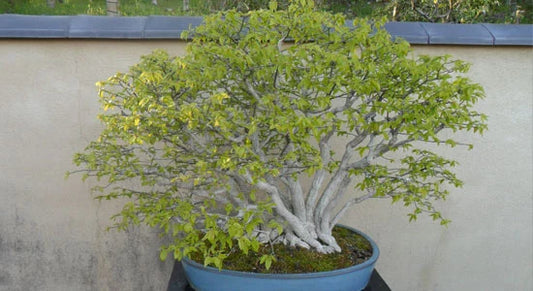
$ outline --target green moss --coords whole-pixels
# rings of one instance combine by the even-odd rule
[[[330,271],[349,267],[363,262],[372,256],[372,249],[371,245],[365,238],[346,229],[338,227],[333,228],[333,235],[336,239],[342,250],[340,253],[324,254],[302,248],[285,246],[286,245],[278,244],[272,246],[266,245],[262,245],[257,253],[250,252],[247,256],[235,250],[224,260],[224,269],[260,273],[301,273]],[[270,269],[266,270],[265,266],[259,263],[261,256],[265,254],[271,254],[273,250],[277,260],[273,262]],[[196,255],[192,259],[202,264],[203,260],[200,255]]]

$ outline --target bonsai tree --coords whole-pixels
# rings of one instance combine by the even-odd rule
[[[311,249],[321,253],[338,252],[340,248],[332,234],[332,229],[350,207],[371,198],[390,198],[411,208],[410,221],[423,212],[444,224],[448,223],[434,207],[433,201],[447,198],[449,186],[461,186],[461,182],[451,170],[457,163],[432,151],[435,144],[451,146],[463,145],[452,136],[459,130],[482,132],[486,127],[483,115],[471,109],[483,95],[482,88],[462,75],[468,70],[468,64],[445,57],[413,56],[406,41],[392,39],[381,24],[358,19],[348,27],[343,16],[313,10],[313,1],[296,1],[286,10],[277,10],[276,2],[271,2],[270,9],[242,13],[229,11],[206,17],[205,23],[195,29],[184,56],[169,56],[165,51],[157,51],[144,57],[126,73],[119,73],[98,84],[103,112],[98,116],[104,127],[100,136],[73,159],[87,177],[94,176],[102,183],[94,189],[101,192],[99,199],[128,198],[122,211],[114,217],[119,229],[142,223],[162,229],[162,234],[172,236],[172,241],[161,248],[161,259],[171,252],[178,259],[199,252],[205,259],[204,263],[222,267],[222,262],[230,252],[257,251],[260,245],[281,243]],[[274,254],[261,256],[261,262],[269,266],[274,258]]]

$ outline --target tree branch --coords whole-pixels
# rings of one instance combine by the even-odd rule
[[[349,166],[350,161],[353,156],[353,152],[354,148],[366,139],[366,135],[361,135],[356,137],[346,144],[344,153],[341,159],[340,165],[336,172],[330,180],[323,193],[314,212],[314,221],[317,226],[321,225],[321,220],[327,207],[337,192],[343,181],[348,174]]]
[[[366,195],[358,197],[355,198],[347,202],[337,213],[331,222],[330,228],[336,225],[342,217],[347,210],[348,209],[355,204],[359,203],[365,200],[370,198],[375,195],[375,191],[369,191]]]

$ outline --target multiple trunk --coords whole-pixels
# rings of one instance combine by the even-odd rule
[[[336,210],[337,202],[342,198],[352,179],[350,177],[347,170],[351,168],[350,162],[353,151],[353,143],[349,143],[346,147],[346,151],[340,165],[339,169],[327,179],[328,173],[324,170],[319,170],[315,175],[308,193],[304,193],[300,183],[290,178],[282,179],[282,187],[278,181],[262,181],[255,184],[259,189],[269,194],[276,207],[276,213],[288,223],[285,227],[283,236],[278,238],[286,244],[307,248],[312,248],[321,253],[328,253],[342,251],[332,235],[333,228],[346,209]],[[368,193],[349,202],[350,206],[373,196],[373,192]],[[329,147],[323,147],[323,153],[329,153]],[[362,162],[357,165],[363,166],[367,162]],[[250,183],[251,179],[247,177]]]

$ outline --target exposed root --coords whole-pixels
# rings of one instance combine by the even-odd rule
[[[319,233],[319,238],[322,242],[326,243],[329,247],[333,248],[334,252],[341,252],[341,248],[340,247],[333,236],[331,235],[326,234],[322,233]]]
[[[289,232],[285,234],[285,241],[284,243],[289,245],[292,246],[296,246],[301,247],[306,249],[310,249],[311,248],[309,244],[305,242],[291,232]]]
[[[287,232],[275,240],[290,246],[301,247],[307,249],[315,249],[317,252],[327,254],[336,252],[340,252],[341,250],[339,246],[331,235],[331,245],[327,245],[322,243],[318,240],[314,239],[303,240],[291,232]]]

